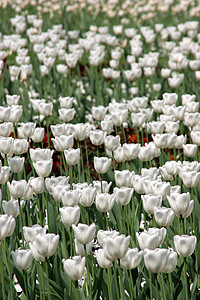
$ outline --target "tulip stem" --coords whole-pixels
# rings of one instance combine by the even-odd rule
[[[120,289],[120,293],[121,295],[120,299],[125,300],[124,294],[123,281],[121,269],[120,264],[120,260],[118,260],[118,264],[119,276]]]
[[[149,270],[150,285],[150,299],[153,300],[153,295],[152,282],[152,274]]]
[[[119,294],[118,284],[116,270],[115,266],[113,266],[114,276],[115,283],[117,295],[117,299],[120,299]]]
[[[3,296],[3,300],[4,300],[8,299],[6,298],[5,289],[4,273],[3,266],[3,255],[2,250],[3,244],[4,243],[0,242],[0,268],[1,278],[2,290]]]
[[[72,227],[70,227],[70,255],[71,259],[73,255],[73,234]]]
[[[48,265],[47,258],[45,262],[46,266],[46,271],[47,281],[48,295],[48,300],[51,300],[50,292],[49,277],[48,269]]]
[[[184,299],[189,300],[189,290],[188,285],[187,272],[186,257],[183,257],[184,263],[183,273],[184,272],[185,287],[186,298]]]
[[[84,243],[84,249],[86,261],[87,271],[87,275],[89,283],[89,289],[90,299],[92,300],[93,299],[92,294],[91,277],[90,279],[90,277],[89,266],[87,253],[86,249],[86,245]]]
[[[163,290],[163,299],[166,300],[167,299],[166,296],[165,288],[164,283],[163,273],[161,272],[162,288]]]
[[[112,300],[113,299],[112,292],[112,274],[110,268],[108,268],[107,272],[108,284],[108,288],[109,300]]]
[[[26,272],[27,271],[23,270],[23,276],[25,288],[25,293],[27,300],[29,299],[29,296],[27,286],[27,279]]]
[[[158,299],[160,299],[159,295],[158,284],[158,274],[156,274],[155,283],[156,281],[156,299],[160,300]]]
[[[129,283],[130,289],[131,299],[135,299],[136,297],[136,295],[134,295],[134,290],[132,276],[131,269],[129,269],[128,272],[129,273],[128,276]]]

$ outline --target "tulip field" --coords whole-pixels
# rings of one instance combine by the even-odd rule
[[[200,300],[200,77],[200,0],[51,0],[0,0],[0,300],[137,300]]]

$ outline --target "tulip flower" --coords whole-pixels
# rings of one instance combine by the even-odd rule
[[[94,202],[96,195],[96,188],[88,187],[86,187],[80,190],[81,194],[80,197],[79,202],[82,206],[87,207],[91,206]]]
[[[126,186],[131,187],[132,183],[132,179],[135,173],[133,172],[128,171],[130,170],[125,170],[121,171],[115,170],[114,173],[115,178],[115,182],[118,187]]]
[[[160,226],[167,227],[165,226],[170,226],[172,224],[174,217],[174,212],[171,208],[163,207],[154,207],[154,215],[156,223]]]
[[[107,237],[104,242],[104,246],[103,247],[106,258],[110,260],[111,261],[116,261],[119,259],[120,259],[125,256],[126,252],[127,253],[130,242],[130,236],[126,236],[122,234],[112,238],[111,237]]]
[[[84,245],[80,243],[76,238],[75,240],[75,250],[77,255],[81,255],[82,257],[85,256],[85,249]],[[91,242],[85,245],[86,247],[86,254],[88,255],[90,252],[94,244],[94,240],[91,241]]]
[[[103,191],[102,192],[104,193],[108,193],[110,188],[112,184],[112,182],[109,183],[103,180],[102,183],[102,187]],[[101,193],[101,183],[100,181],[93,181],[93,185],[95,189],[96,187],[96,191],[97,195],[99,193]]]
[[[162,196],[160,195],[157,196],[153,195],[142,195],[141,198],[143,203],[143,207],[145,211],[149,214],[153,214],[154,213],[154,209],[160,207],[162,203]]]
[[[104,140],[104,135],[105,135],[103,131],[99,130],[94,130],[90,131],[90,139],[92,144],[98,146],[102,144],[103,144]]]
[[[11,215],[6,214],[4,215],[0,215],[0,241],[4,239],[6,237],[8,237],[12,235],[14,231],[16,225],[16,221],[15,220]]]
[[[107,260],[107,256],[106,258],[105,253],[104,249],[97,249],[99,250],[95,250],[95,254],[97,259],[97,261],[101,268],[103,268],[107,269],[113,266],[112,260],[111,262],[108,258]]]
[[[19,214],[19,205],[18,200],[17,200],[11,199],[13,200],[7,201],[3,200],[3,209],[5,214],[10,215],[14,218],[16,218]]]
[[[72,165],[77,165],[80,159],[80,148],[76,149],[70,148],[72,149],[66,150],[64,150],[64,153],[67,164]]]
[[[77,225],[78,221],[79,223],[80,215],[80,207],[78,206],[70,207],[66,207],[66,206],[62,208],[59,208],[60,216],[61,214],[61,219],[65,226],[67,226],[71,227],[73,223],[74,224]]]
[[[96,195],[96,206],[99,211],[103,212],[107,212],[113,208],[116,198],[115,194],[109,195],[111,194],[105,193],[100,193]]]
[[[126,160],[130,161],[137,158],[140,151],[140,144],[128,144],[124,143],[123,146],[126,159]]]
[[[34,141],[32,142],[38,143],[42,142],[44,137],[44,128],[41,128],[37,127],[36,129],[35,127],[34,133],[31,137],[31,139]]]
[[[27,269],[31,266],[32,262],[32,257],[33,259],[32,252],[30,249],[24,250],[19,249],[15,251],[11,251],[11,252],[15,265],[22,270],[26,270]]]
[[[115,151],[120,145],[120,138],[117,134],[117,136],[108,135],[110,136],[105,137],[105,138],[104,142],[107,149],[111,151]]]
[[[176,193],[171,193],[170,196],[167,196],[168,201],[171,207],[175,213],[178,217],[187,218],[192,212],[194,204],[194,200],[191,200],[190,202],[190,193],[184,193],[180,194]]]
[[[0,184],[4,184],[8,181],[10,172],[10,168],[6,166],[4,166],[1,168],[0,177]]]
[[[56,249],[59,239],[59,235],[56,235],[52,233],[47,233],[49,234],[37,234],[35,238],[35,243],[36,247],[39,254],[44,257],[49,257],[53,255],[55,253]]]
[[[115,187],[114,190],[113,190],[116,197],[116,202],[121,205],[127,205],[131,200],[132,195],[134,190],[133,188],[123,187],[119,188]]]
[[[29,246],[31,250],[33,258],[37,261],[40,262],[44,262],[46,258],[40,254],[39,253],[37,249],[36,242],[34,239],[32,242],[29,242]]]
[[[14,199],[18,199],[22,198],[27,194],[29,186],[26,180],[22,180],[16,181],[17,180],[12,180],[11,184],[9,181],[7,184],[10,192]]]
[[[106,157],[96,157],[95,155],[94,160],[94,167],[97,173],[102,174],[106,173],[108,170],[110,166],[112,160],[111,159],[110,157],[109,159]]]
[[[72,259],[62,260],[64,269],[68,276],[73,280],[77,280],[81,279],[85,272],[85,257],[78,256],[74,256]]]
[[[141,260],[143,256],[143,251],[138,252],[138,248],[130,249],[130,247],[125,255],[125,256],[120,259],[120,266],[124,269],[133,269],[137,267],[141,261]]]
[[[110,230],[99,230],[97,234],[97,238],[98,242],[99,243],[101,247],[103,247],[105,240],[107,237],[114,238],[120,234],[118,231],[114,230],[108,231]]]
[[[49,159],[47,160],[39,160],[35,162],[33,162],[33,165],[35,169],[37,174],[39,175],[37,176],[44,177],[48,177],[50,174],[52,170],[53,164],[53,159]]]
[[[62,201],[62,202],[64,206],[73,207],[77,205],[78,205],[80,197],[81,197],[81,192],[78,190],[65,190],[63,189],[61,197]]]
[[[103,106],[100,105],[96,107],[93,106],[92,109],[92,115],[94,119],[98,121],[102,121],[104,118],[107,111],[107,110],[108,109]]]
[[[74,231],[74,233],[76,238],[80,243],[85,245],[88,244],[94,239],[96,231],[96,225],[94,223],[89,226],[88,225],[79,223],[76,227],[73,223],[72,227]]]
[[[73,135],[65,136],[67,135],[61,135],[58,137],[57,135],[56,137],[51,139],[53,143],[56,150],[58,151],[62,151],[67,150],[73,147],[74,143],[74,139]]]
[[[165,238],[166,234],[166,230],[164,227],[160,229],[156,228],[149,228],[149,230],[140,233],[136,232],[136,236],[141,250],[143,250],[147,248],[152,250],[156,248],[162,244]]]
[[[23,231],[24,237],[27,243],[29,242],[33,242],[34,241],[37,234],[41,234],[42,235],[46,234],[46,230],[45,226],[44,228],[39,225],[40,224],[36,224],[31,227],[24,226],[23,229]]]
[[[194,251],[196,244],[197,239],[196,236],[180,235],[182,236],[176,235],[174,237],[174,244],[175,248],[179,255],[183,256],[184,257],[190,256]]]
[[[8,160],[8,164],[10,168],[10,169],[13,173],[17,173],[21,172],[24,166],[24,164],[25,158],[23,157],[16,156],[11,158],[9,156]]]
[[[177,262],[177,253],[172,251],[168,249],[156,248],[155,250],[151,250],[147,249],[144,250],[144,262],[146,267],[150,272],[155,273],[163,272],[166,273],[170,273],[175,269]]]
[[[50,160],[52,158],[54,151],[54,150],[47,149],[43,149],[39,148],[33,149],[31,147],[30,152],[30,156],[32,161],[36,163],[37,161]]]

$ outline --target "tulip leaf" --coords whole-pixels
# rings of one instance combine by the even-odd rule
[[[49,222],[48,226],[49,228],[49,232],[57,234],[56,221],[56,217],[54,208],[52,204],[50,203],[52,202],[48,202],[48,218]]]

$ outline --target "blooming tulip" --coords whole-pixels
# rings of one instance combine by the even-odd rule
[[[79,206],[75,206],[73,207],[67,207],[59,208],[60,216],[61,214],[61,219],[65,226],[68,226],[71,227],[73,223],[74,224],[76,225],[78,222],[80,218],[80,208]]]
[[[77,280],[81,279],[85,272],[85,257],[78,256],[74,256],[72,259],[62,260],[64,269],[68,276],[73,280]]]
[[[183,256],[184,257],[190,256],[194,251],[196,244],[197,239],[196,236],[180,235],[182,236],[176,235],[174,237],[174,244],[175,248],[179,255]]]
[[[76,227],[73,223],[72,228],[73,228],[76,239],[82,244],[88,244],[94,239],[96,230],[96,225],[94,223],[89,226],[89,225],[79,223]]]
[[[32,262],[32,251],[30,249],[24,250],[19,249],[15,251],[11,251],[11,252],[15,265],[22,270],[28,269],[31,266]]]

